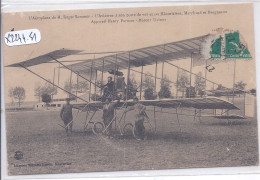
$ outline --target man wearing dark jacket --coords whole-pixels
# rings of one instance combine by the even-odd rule
[[[64,123],[66,132],[68,134],[69,131],[72,132],[72,120],[73,122],[72,107],[74,107],[70,104],[70,100],[68,97],[66,100],[66,104],[64,104],[62,108],[60,113],[60,117]]]
[[[111,99],[114,92],[114,90],[115,86],[114,88],[114,82],[112,81],[112,77],[110,76],[109,75],[108,80],[107,84],[106,84],[102,87],[104,88],[103,95],[104,100],[105,99],[110,97]]]

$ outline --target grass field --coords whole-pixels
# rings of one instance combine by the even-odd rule
[[[56,173],[86,172],[101,171],[138,170],[210,167],[245,166],[254,165],[258,164],[258,146],[257,123],[256,118],[249,118],[242,120],[234,120],[232,126],[228,125],[226,120],[220,120],[212,118],[202,118],[200,122],[189,116],[179,116],[180,120],[180,128],[175,115],[156,113],[156,132],[150,133],[146,141],[138,141],[130,137],[120,136],[116,129],[113,139],[108,139],[102,136],[96,136],[90,130],[86,133],[83,132],[84,119],[85,113],[80,114],[75,120],[73,127],[74,131],[71,136],[66,136],[63,128],[57,125],[63,123],[59,118],[59,112],[55,111],[28,111],[26,112],[7,112],[6,116],[7,120],[7,143],[9,170],[9,174],[33,174]],[[17,150],[23,152],[23,158],[19,160],[14,159],[14,155]],[[148,108],[147,114],[151,119],[153,127],[154,123],[152,108]],[[101,113],[99,112],[95,117],[94,121],[101,121]],[[127,122],[134,118],[129,114],[126,118]],[[172,109],[167,112],[173,112],[176,110]]]

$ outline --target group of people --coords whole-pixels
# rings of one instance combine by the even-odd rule
[[[138,139],[143,140],[145,139],[145,130],[144,123],[146,116],[146,112],[145,114],[146,107],[140,103],[139,104],[139,99],[136,97],[134,97],[133,102],[134,100],[134,105],[126,108],[125,113],[129,112],[130,111],[134,111],[135,117],[135,131],[136,135]],[[112,121],[114,120],[115,116],[114,117],[115,111],[115,109],[120,101],[120,100],[115,101],[117,102],[112,102],[111,99],[106,99],[105,103],[103,107],[103,119],[106,129],[107,127],[106,133],[110,139],[111,135]]]
[[[115,91],[114,90],[114,82],[112,81],[112,77],[108,77],[108,83],[104,86],[106,87],[104,90],[103,96],[106,100],[103,100],[104,104],[103,109],[103,121],[106,129],[106,133],[108,137],[111,137],[112,121],[114,120],[115,116],[115,110],[118,105],[121,99],[117,97],[117,101],[113,103],[114,96],[111,96],[111,92]],[[133,97],[134,105],[129,107],[125,110],[125,113],[129,111],[134,111],[135,113],[135,126],[136,134],[139,138],[140,139],[144,139],[145,137],[145,131],[144,122],[146,113],[145,112],[146,107],[140,103],[139,104],[138,100],[137,96]],[[66,132],[67,135],[72,132],[73,118],[72,111],[72,107],[73,107],[70,103],[70,98],[66,99],[66,103],[62,108],[60,113],[60,117],[64,123]]]

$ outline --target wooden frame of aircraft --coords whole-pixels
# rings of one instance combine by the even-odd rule
[[[86,111],[87,113],[84,128],[85,131],[89,124],[94,124],[93,133],[103,132],[107,129],[102,122],[95,123],[91,120],[94,118],[96,111],[101,110],[104,102],[96,101],[91,101],[91,86],[94,85],[96,95],[96,88],[103,88],[97,84],[97,72],[101,72],[102,83],[103,81],[104,72],[114,72],[114,81],[116,78],[116,73],[120,70],[127,70],[126,91],[125,98],[119,103],[118,108],[124,108],[133,105],[133,101],[129,99],[128,94],[130,71],[136,72],[141,74],[140,97],[140,102],[146,106],[153,106],[155,129],[156,131],[156,120],[155,115],[156,111],[155,107],[168,108],[174,108],[177,113],[171,113],[176,115],[179,124],[179,115],[185,115],[178,112],[178,109],[183,108],[194,108],[194,119],[202,117],[212,117],[220,119],[227,119],[229,123],[231,119],[244,119],[245,116],[230,114],[228,112],[239,108],[234,105],[234,97],[233,99],[233,103],[214,97],[190,98],[191,92],[186,98],[178,98],[176,92],[176,98],[172,99],[142,100],[143,82],[143,75],[154,77],[155,83],[155,88],[158,79],[163,80],[164,64],[177,68],[177,82],[178,80],[178,71],[181,70],[190,73],[190,86],[189,91],[191,90],[192,75],[198,76],[192,70],[193,57],[195,53],[199,53],[200,47],[201,44],[208,35],[198,37],[170,43],[153,46],[129,51],[109,52],[104,52],[104,54],[112,54],[97,58],[82,60],[73,60],[70,62],[81,62],[69,65],[66,65],[61,61],[57,59],[71,55],[100,54],[102,53],[87,53],[77,50],[71,50],[65,49],[57,50],[35,58],[6,66],[9,67],[21,67],[25,69],[44,80],[52,84],[58,88],[74,96],[84,102],[79,102],[73,103],[73,107],[81,111]],[[59,68],[61,67],[70,70],[71,74],[73,73],[85,80],[90,83],[89,99],[87,100],[77,96],[77,94],[73,94],[53,82],[50,81],[29,69],[29,67],[45,63],[54,63],[59,63]],[[171,61],[188,58],[191,58],[190,71],[189,71],[171,63]],[[211,109],[216,111],[216,109],[226,109],[219,115],[216,114],[203,116],[201,112],[206,109]],[[155,74],[151,75],[143,72],[143,66],[155,64]],[[157,67],[158,63],[162,63],[162,76],[160,79],[157,74]],[[215,85],[220,85],[203,77],[199,77],[205,80],[205,82],[209,82]],[[118,126],[125,116],[124,112],[119,119]],[[234,94],[236,90],[240,90],[235,88],[233,83],[233,89],[228,90]],[[82,73],[87,73],[91,76],[89,79],[83,76]],[[134,70],[132,67],[141,67],[141,71]],[[177,85],[176,89],[178,89],[178,83],[168,80],[166,80]],[[98,131],[96,126],[100,126],[102,130]],[[151,126],[149,117],[147,115],[147,119]],[[117,116],[110,122],[116,121]],[[89,111],[93,112],[89,118]],[[93,80],[93,72],[95,76]]]

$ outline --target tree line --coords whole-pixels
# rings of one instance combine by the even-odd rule
[[[181,97],[185,97],[187,90],[190,86],[190,80],[187,72],[181,71],[178,75],[177,81],[173,84],[166,75],[161,79],[160,84],[160,88],[159,93],[155,92],[156,87],[155,86],[155,80],[152,75],[149,71],[144,77],[142,85],[144,94],[143,95],[144,99],[151,100],[158,98],[156,97],[163,98],[174,98],[177,94],[174,96],[171,91],[172,85],[177,87],[176,91],[181,92]],[[52,102],[53,96],[57,94],[57,87],[52,84],[45,82],[43,85],[37,84],[34,90],[34,96],[36,96],[39,102],[43,102],[47,103]],[[86,93],[89,89],[89,82],[83,81],[75,82],[69,79],[64,83],[63,88],[67,91],[71,93],[67,95],[71,98],[76,97],[70,94],[81,93]],[[12,104],[17,103],[19,108],[26,97],[24,88],[19,86],[9,88],[8,96],[12,99]],[[195,80],[193,85],[194,89],[194,93],[199,96],[203,96],[205,93],[205,85],[206,81],[202,76],[202,72],[200,72],[195,76]],[[129,78],[129,84],[132,89],[136,89],[140,90],[141,83],[137,81],[134,74],[131,74]],[[237,89],[244,90],[247,84],[242,81],[238,81],[234,87]],[[101,87],[105,82],[102,82],[101,77],[97,77],[96,84]],[[96,88],[96,94],[92,95],[92,99],[97,96],[100,96],[101,92],[101,88]],[[217,86],[216,90],[224,90],[228,88],[225,88],[221,84]],[[252,89],[248,92],[255,94],[257,90]]]

